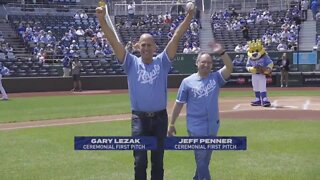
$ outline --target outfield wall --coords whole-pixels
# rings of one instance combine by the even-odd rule
[[[67,91],[72,89],[73,85],[72,78],[70,77],[47,77],[43,78],[5,78],[2,80],[5,88],[8,93],[31,92],[63,91]],[[127,89],[127,80],[126,76],[95,76],[81,77],[82,82],[83,90],[99,90],[122,89]],[[289,86],[303,87],[305,86],[320,87],[320,72],[290,72],[289,82]],[[229,81],[225,87],[251,87],[251,74],[247,73],[233,73]],[[178,88],[183,78],[189,75],[187,74],[183,75],[169,75],[168,82],[168,88]],[[280,77],[279,73],[274,73],[272,77],[268,77],[268,87],[275,87],[280,85]]]

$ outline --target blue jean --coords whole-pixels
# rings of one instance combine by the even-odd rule
[[[209,170],[209,166],[211,158],[212,152],[214,151],[210,150],[195,150],[194,152],[196,164],[196,169],[195,174],[193,178],[193,180],[211,180],[210,172]]]
[[[193,180],[211,180],[211,178],[209,168],[210,163],[213,150],[195,150],[194,153],[196,165],[195,176],[194,174]],[[189,132],[189,136],[198,136]],[[216,136],[217,134],[217,132],[216,131],[214,135],[211,136]],[[203,136],[202,134],[201,136]]]
[[[164,110],[158,114],[153,117],[148,117],[140,113],[133,112],[132,117],[132,136],[152,136],[156,137],[157,141],[157,150],[151,150],[151,180],[163,180],[164,172],[163,166],[164,150],[164,140],[167,135],[168,117],[167,112],[168,111]],[[147,180],[147,175],[146,171],[148,164],[147,151],[143,150],[133,151],[134,158],[134,162],[135,180]]]

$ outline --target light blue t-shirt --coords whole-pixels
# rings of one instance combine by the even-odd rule
[[[154,58],[151,64],[144,64],[141,58],[134,55],[130,53],[126,52],[125,62],[121,65],[128,76],[128,85],[131,103],[131,108],[136,111],[153,112],[162,110],[166,109],[167,101],[167,77],[171,66],[171,62],[168,57],[165,50]]]
[[[202,79],[196,72],[183,80],[180,86],[177,97],[176,101],[180,103],[187,103],[187,128],[190,133],[195,136],[200,136],[217,135],[218,130],[220,125],[219,110],[218,105],[218,100],[220,89],[227,81],[222,77],[221,70],[210,73],[208,77]]]

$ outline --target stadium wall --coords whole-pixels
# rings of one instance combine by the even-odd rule
[[[71,90],[73,86],[73,82],[71,77],[47,77],[43,78],[3,78],[3,84],[5,88],[8,93],[35,92],[63,91],[67,91]],[[128,89],[126,76],[113,76],[81,77],[82,82],[83,90],[100,90],[123,89]],[[302,87],[307,86],[316,87],[320,87],[320,73],[312,72],[290,72],[289,85],[290,86]],[[225,87],[251,87],[251,73],[233,73],[231,77]],[[168,88],[178,88],[183,78],[187,77],[190,74],[185,74],[183,75],[169,75],[168,82]],[[280,76],[277,72],[270,77],[268,77],[268,86],[272,87],[276,87],[280,85]]]

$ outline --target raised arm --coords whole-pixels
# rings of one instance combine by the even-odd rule
[[[98,18],[101,28],[104,33],[105,36],[109,42],[113,49],[116,56],[120,62],[121,63],[125,62],[124,61],[125,56],[126,52],[124,47],[121,42],[118,41],[115,33],[107,23],[105,19],[106,12],[105,8],[99,7],[97,7],[96,10],[96,14]]]
[[[224,51],[223,51],[221,56],[220,56],[224,63],[225,64],[223,68],[222,69],[222,74],[224,79],[228,79],[230,76],[233,70],[233,66],[230,56]]]
[[[192,9],[190,8],[185,18],[182,22],[177,28],[174,33],[173,36],[169,42],[166,47],[166,52],[170,60],[172,61],[175,56],[176,55],[179,43],[179,42],[186,31],[189,27],[194,14],[194,9]]]
[[[174,136],[172,135],[176,134],[175,123],[179,115],[184,104],[182,103],[175,102],[173,109],[172,116],[171,115],[171,120],[168,126],[169,126],[168,129],[168,136]]]
[[[219,54],[224,64],[224,65],[221,71],[222,75],[224,79],[228,79],[230,76],[233,70],[233,64],[231,59],[229,55],[227,54],[225,49],[223,49],[222,45],[216,42],[213,42],[208,45],[212,47],[213,52]]]

